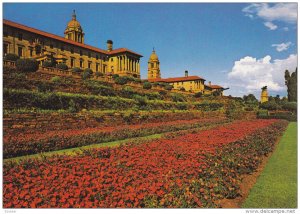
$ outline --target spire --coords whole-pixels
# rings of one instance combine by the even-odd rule
[[[155,54],[155,48],[153,46],[153,51]]]
[[[72,19],[72,20],[76,20],[76,17],[75,10],[73,10]]]

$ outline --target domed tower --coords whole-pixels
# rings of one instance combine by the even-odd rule
[[[267,86],[263,86],[265,87],[262,87],[261,98],[261,103],[267,102],[268,101],[268,97]]]
[[[160,71],[160,63],[158,57],[155,52],[154,47],[153,50],[148,62],[148,79],[152,79],[161,78]]]
[[[74,42],[84,43],[84,34],[80,24],[76,19],[75,9],[74,11],[73,9],[72,19],[67,25],[66,29],[64,33],[65,34],[65,38],[71,40],[76,41]]]

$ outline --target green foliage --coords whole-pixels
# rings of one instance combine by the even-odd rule
[[[276,100],[270,100],[272,101],[265,102],[260,104],[260,108],[268,110],[276,110],[280,108],[279,105],[274,101]]]
[[[257,116],[268,116],[268,110],[260,110],[257,112]]]
[[[22,108],[26,107],[29,108],[34,107],[34,108],[54,110],[63,109],[68,110],[70,105],[70,100],[72,100],[77,104],[78,110],[83,109],[123,109],[128,109],[134,107],[137,103],[136,101],[122,98],[106,97],[91,95],[74,94],[58,92],[46,93],[42,93],[31,91],[26,90],[4,89],[4,95],[3,93],[4,101],[5,105],[7,109],[12,108]]]
[[[211,102],[205,101],[201,103],[196,103],[195,106],[197,109],[204,111],[215,111],[221,109],[224,105],[222,103],[216,102]]]
[[[174,103],[175,102],[186,102],[186,97],[184,95],[176,93],[172,93],[171,96],[171,97]]]
[[[133,98],[136,102],[137,101],[138,106],[139,108],[143,108],[147,106],[147,99],[145,97],[138,95],[134,95]]]
[[[69,105],[68,109],[71,113],[75,113],[78,112],[78,108],[75,103],[73,99],[72,98],[69,102]]]
[[[117,77],[114,79],[116,84],[123,85],[127,83],[128,81],[126,77]]]
[[[74,67],[73,69],[72,67],[72,72],[79,73],[83,72],[82,71],[82,69],[78,67]]]
[[[143,88],[146,89],[151,89],[152,88],[152,84],[149,82],[144,82],[143,84]]]
[[[169,90],[169,91],[173,89],[173,86],[168,84],[164,86],[165,90]]]
[[[48,92],[52,92],[53,90],[54,89],[52,84],[47,82],[40,82],[37,84],[37,88],[39,92],[44,92],[42,93]]]
[[[230,100],[227,107],[225,111],[225,113],[228,119],[237,119],[241,118],[242,114],[242,108],[241,101],[239,100]]]
[[[288,97],[288,101],[291,102],[297,102],[297,67],[295,72],[293,72],[290,76],[290,73],[287,69],[285,72],[285,83],[287,87]]]
[[[194,94],[195,99],[196,98],[198,98],[202,97],[203,93],[202,95],[202,92],[198,92]]]
[[[16,65],[17,69],[21,72],[29,73],[30,72],[36,72],[38,70],[39,66],[38,62],[34,59],[31,59],[27,58],[29,59],[19,59],[16,61]]]
[[[120,76],[117,74],[113,74],[112,77],[114,80]]]
[[[56,65],[57,68],[63,70],[68,70],[68,66],[64,63],[60,63]]]
[[[54,67],[55,65],[54,61],[51,61],[47,60],[43,62],[42,65],[44,67]]]
[[[83,80],[85,80],[91,78],[91,77],[93,73],[93,72],[90,68],[86,68],[83,72],[82,76]]]
[[[105,75],[104,74],[98,71],[96,71],[95,74],[96,77],[100,77]]]
[[[53,77],[52,77],[50,81],[55,84],[61,84],[62,82],[62,81],[61,77],[57,76]]]
[[[15,61],[17,61],[20,57],[18,55],[9,53],[10,54],[6,54],[4,57],[4,60]]]
[[[296,112],[297,110],[297,103],[295,102],[287,102],[283,104],[282,108],[285,110],[291,111],[292,112]]]

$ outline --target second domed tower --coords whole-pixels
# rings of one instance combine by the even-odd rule
[[[160,63],[157,55],[156,54],[154,48],[148,62],[148,79],[154,79],[161,78],[160,71]]]
[[[80,24],[76,19],[76,16],[75,11],[74,9],[72,16],[72,20],[70,21],[69,22],[64,33],[65,34],[65,38],[71,40],[76,41],[74,42],[84,43],[84,34],[82,28]]]

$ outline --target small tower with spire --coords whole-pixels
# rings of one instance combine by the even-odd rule
[[[77,21],[76,16],[75,10],[73,10],[72,19],[67,25],[66,29],[64,33],[65,34],[65,38],[71,40],[76,41],[74,42],[84,43],[84,34],[81,26],[79,22]]]
[[[265,86],[260,89],[262,89],[261,96],[261,103],[268,102],[268,95],[267,86]]]
[[[151,55],[150,56],[148,63],[148,79],[154,79],[161,78],[160,71],[160,63],[157,55],[156,54],[154,47],[153,46],[153,50]]]

